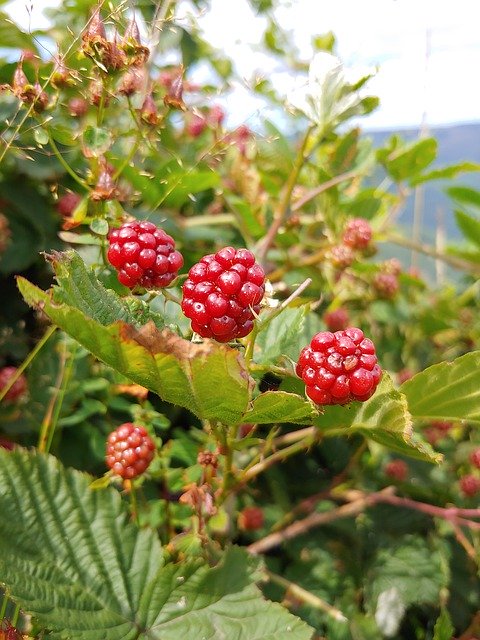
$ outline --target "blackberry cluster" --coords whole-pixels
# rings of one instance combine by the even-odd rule
[[[343,235],[343,240],[344,244],[354,249],[363,249],[367,248],[372,238],[372,229],[368,221],[362,218],[354,218],[347,223]]]
[[[121,425],[108,436],[106,450],[106,464],[115,474],[125,479],[132,479],[140,475],[148,468],[155,454],[155,444],[144,427],[136,425],[132,423],[125,423]]]
[[[370,339],[364,337],[363,332],[357,328],[348,328],[344,331],[330,332],[321,332],[315,335],[308,346],[303,349],[300,355],[296,370],[297,375],[302,378],[306,385],[306,392],[309,398],[318,405],[345,404],[351,401],[364,401],[372,396],[380,380],[382,372],[377,362],[374,344]]]
[[[150,221],[134,221],[123,224],[120,228],[111,231],[109,237],[108,261],[117,269],[120,283],[132,289],[137,286],[143,287],[147,289],[167,287],[177,276],[179,270],[183,264],[183,257],[175,248],[175,243],[172,237],[167,234]]]
[[[265,275],[261,266],[256,262],[253,254],[245,248],[236,250],[232,247],[226,247],[216,253],[205,256],[189,270],[188,278],[183,285],[182,311],[190,319],[192,330],[205,338],[213,338],[220,342],[228,342],[236,338],[243,338],[253,330],[255,314],[258,314],[265,289]]]

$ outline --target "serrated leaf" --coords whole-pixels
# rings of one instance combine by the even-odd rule
[[[326,431],[328,435],[348,435],[359,433],[366,437],[405,455],[425,460],[439,462],[443,457],[439,454],[435,453],[431,447],[412,431],[412,418],[409,412],[405,396],[399,391],[394,388],[391,378],[385,373],[375,393],[368,401],[361,403],[354,402],[346,406],[325,406],[325,413],[314,421],[319,428]]]
[[[464,236],[478,246],[480,246],[480,220],[471,216],[460,210],[455,210],[455,216],[458,226],[461,230]]]
[[[135,326],[141,326],[152,320],[158,328],[164,327],[164,321],[160,314],[152,313],[145,302],[134,297],[128,297],[122,298],[113,291],[105,288],[96,277],[93,271],[87,269],[82,259],[73,249],[62,253],[57,252],[50,256],[50,261],[54,269],[58,285],[53,290],[53,298],[56,303],[63,303],[76,308],[87,316],[104,325],[108,325],[120,320]]]
[[[283,311],[270,322],[265,329],[260,331],[255,344],[255,361],[260,364],[273,364],[283,355],[290,355],[290,351],[293,345],[296,353],[299,333],[302,331],[305,317],[309,309],[309,305],[303,305],[302,307],[292,308],[288,308]],[[295,357],[299,354],[295,353]]]
[[[438,142],[433,138],[426,138],[407,144],[402,144],[400,140],[397,136],[393,136],[390,140],[387,148],[378,150],[377,155],[379,160],[384,166],[387,172],[397,181],[402,181],[416,176],[436,159]]]
[[[410,412],[414,418],[422,420],[463,420],[480,424],[480,351],[475,351],[464,355],[450,362],[443,362],[432,366],[417,374],[403,384],[400,389],[407,399]]]
[[[413,186],[429,181],[441,179],[452,179],[462,172],[480,171],[480,165],[475,163],[467,162],[462,162],[457,164],[437,169],[422,175],[416,176],[410,181]]]
[[[21,450],[10,452],[0,449],[0,574],[10,596],[21,605],[22,610],[35,616],[39,623],[49,628],[51,639],[92,640],[178,640],[187,630],[191,638],[237,638],[241,640],[271,640],[288,637],[294,640],[310,640],[313,630],[278,604],[266,601],[254,583],[260,576],[257,562],[244,550],[234,547],[228,549],[217,566],[211,567],[202,560],[164,564],[161,546],[154,531],[146,528],[139,529],[128,521],[128,510],[118,491],[111,488],[95,491],[89,489],[90,477],[77,471],[64,469],[55,458]]]
[[[452,637],[455,630],[453,625],[449,614],[447,608],[442,608],[439,616],[435,624],[433,640],[451,640]]]
[[[194,344],[181,338],[168,329],[159,330],[143,311],[136,316],[138,301],[134,299],[130,305],[111,291],[103,289],[102,285],[87,273],[87,278],[79,283],[69,276],[70,271],[66,267],[58,278],[61,285],[54,290],[54,301],[49,295],[22,278],[17,279],[18,286],[27,303],[42,310],[51,320],[98,358],[134,382],[156,393],[165,401],[187,408],[200,418],[214,420],[229,424],[238,423],[247,408],[251,381],[246,370],[245,362],[237,350],[209,341],[202,344]],[[115,315],[118,311],[127,321],[115,321]],[[133,318],[136,325],[127,322]],[[100,299],[95,302],[95,295]]]
[[[254,400],[252,409],[243,415],[242,421],[246,423],[267,424],[279,422],[283,422],[299,424],[307,424],[311,423],[313,418],[318,414],[311,404],[303,397],[296,394],[283,391],[268,391],[261,394]]]

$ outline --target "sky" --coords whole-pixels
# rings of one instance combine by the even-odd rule
[[[478,86],[478,70],[480,66],[480,6],[473,0],[303,0],[281,0],[276,16],[277,22],[290,31],[302,59],[307,62],[313,55],[311,44],[313,36],[332,30],[337,38],[337,54],[342,59],[349,74],[355,78],[378,67],[376,75],[368,84],[368,94],[380,96],[381,107],[362,122],[364,126],[373,129],[420,125],[424,113],[429,126],[480,120],[480,90]],[[270,77],[279,92],[287,94],[299,79],[279,71],[275,61],[260,52],[258,44],[265,28],[265,19],[254,14],[247,0],[211,0],[211,10],[200,14],[188,0],[179,2],[178,14],[181,19],[192,16],[209,42],[233,58],[240,78],[237,84],[237,100],[228,100],[232,119],[238,122],[256,117],[263,104],[248,97],[241,80],[259,76]],[[5,6],[12,18],[24,29],[48,26],[42,12],[46,7],[58,4],[58,0],[12,0]],[[426,56],[427,42],[430,52]]]

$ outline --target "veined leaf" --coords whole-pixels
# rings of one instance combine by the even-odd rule
[[[455,210],[455,217],[458,225],[465,237],[466,238],[471,241],[478,246],[480,246],[480,221],[479,219],[469,215],[464,212],[460,210]]]
[[[422,420],[463,420],[480,424],[480,351],[474,351],[460,357],[451,362],[443,362],[432,366],[417,374],[403,384],[400,388],[407,399],[410,412],[414,418]]]
[[[412,418],[409,412],[405,396],[399,391],[395,389],[389,376],[385,373],[374,395],[367,401],[363,403],[352,403],[346,406],[326,406],[324,415],[315,419],[314,423],[321,429],[327,431],[326,435],[350,435],[356,433],[360,433],[364,436],[405,455],[425,460],[438,462],[442,459],[441,455],[434,452],[432,448],[417,435],[412,433]]]
[[[227,550],[217,566],[211,567],[202,560],[165,564],[161,546],[153,529],[139,529],[128,521],[128,510],[117,490],[110,488],[93,491],[89,488],[91,477],[77,471],[64,469],[55,458],[21,450],[10,452],[0,448],[0,574],[10,596],[51,631],[51,640],[178,640],[187,630],[191,638],[235,638],[239,640],[272,640],[276,639],[309,640],[313,630],[278,604],[265,601],[255,584],[259,577],[258,562],[241,549],[234,547]]]
[[[250,381],[243,358],[235,349],[209,341],[199,344],[193,344],[165,328],[160,331],[144,310],[133,309],[113,292],[105,289],[96,279],[80,269],[80,283],[71,277],[71,263],[56,258],[54,265],[58,273],[59,286],[54,288],[53,297],[22,278],[18,278],[18,286],[27,303],[42,310],[52,321],[98,358],[133,381],[153,391],[166,401],[189,409],[200,418],[216,420],[228,424],[237,423],[247,409]]]
[[[287,422],[297,424],[311,424],[313,418],[318,414],[310,403],[303,397],[296,394],[283,391],[269,391],[259,395],[254,401],[252,409],[243,416],[242,420],[246,423],[266,424],[280,422]]]
[[[260,332],[256,341],[255,348],[255,361],[261,364],[270,363],[274,363],[283,355],[290,355],[290,351],[293,345],[295,352],[293,357],[298,357],[298,337],[303,327],[304,320],[309,308],[308,304],[301,307],[293,308],[288,308],[283,311],[269,323],[265,330]]]

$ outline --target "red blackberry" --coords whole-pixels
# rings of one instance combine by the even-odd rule
[[[264,523],[264,514],[262,509],[258,507],[254,506],[249,506],[251,507],[246,507],[239,513],[238,518],[238,526],[240,530],[245,531],[252,531],[257,530],[263,527]]]
[[[118,271],[118,280],[124,285],[132,289],[137,285],[147,289],[167,287],[177,276],[178,270],[183,266],[183,257],[175,248],[174,239],[150,221],[134,221],[123,224],[120,228],[112,230],[109,236],[110,245],[107,256],[109,261]]]
[[[368,221],[362,218],[354,218],[347,223],[343,235],[343,243],[354,249],[365,249],[369,244],[372,238],[372,230]]]
[[[467,497],[472,497],[480,492],[480,478],[470,474],[461,477],[459,483],[461,492]]]
[[[136,425],[132,423],[125,423],[120,426],[108,436],[106,450],[106,464],[115,474],[125,479],[132,479],[140,475],[148,468],[155,454],[155,444],[144,427]]]
[[[300,355],[296,370],[297,375],[302,378],[306,385],[306,392],[309,398],[318,405],[345,404],[351,401],[364,401],[372,396],[380,380],[382,371],[377,363],[374,344],[370,339],[364,337],[363,332],[357,328],[349,328],[344,331],[330,332],[320,332],[314,336],[309,346],[304,348]]]
[[[328,312],[324,314],[323,319],[329,331],[333,331],[332,332],[346,329],[349,324],[349,316],[347,310],[343,308],[338,308],[338,309]]]
[[[383,273],[381,272],[376,274],[373,281],[373,285],[380,297],[387,299],[393,299],[399,291],[399,282],[397,276],[390,273]]]
[[[385,475],[397,481],[402,482],[407,478],[408,474],[408,467],[406,463],[402,460],[398,459],[394,459],[387,463],[384,468]]]
[[[477,450],[472,451],[469,457],[471,464],[476,467],[480,469],[480,448],[475,449]]]
[[[328,252],[327,257],[335,268],[342,270],[350,266],[353,262],[355,258],[354,254],[352,250],[349,246],[343,245],[333,246]]]
[[[190,319],[192,330],[205,338],[213,338],[221,343],[247,336],[253,329],[254,317],[258,313],[265,289],[264,285],[265,275],[261,266],[256,262],[253,254],[245,248],[236,250],[232,247],[226,247],[214,254],[207,255],[190,269],[188,277],[183,286],[182,309],[186,317]]]
[[[14,402],[18,400],[23,396],[24,396],[27,390],[27,382],[25,377],[22,373],[11,387],[4,397],[4,400],[10,402]],[[0,369],[0,391],[6,387],[10,379],[15,375],[17,371],[16,367],[11,366],[7,366]]]

